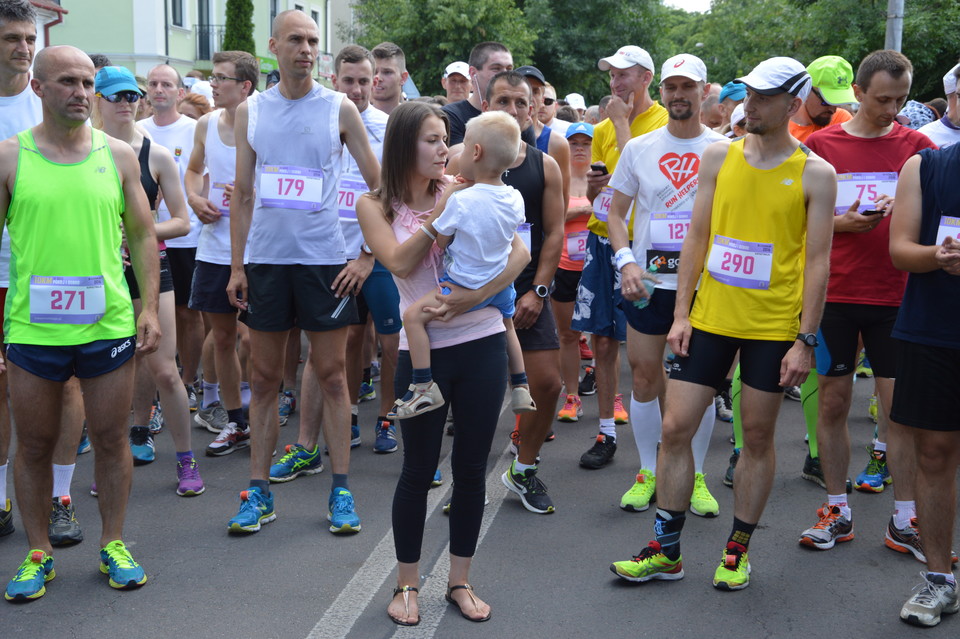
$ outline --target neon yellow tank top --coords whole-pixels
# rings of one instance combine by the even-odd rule
[[[802,145],[782,164],[772,169],[762,170],[750,166],[745,159],[742,139],[732,143],[718,175],[712,213],[709,245],[700,286],[690,316],[691,324],[697,329],[729,337],[791,342],[797,336],[802,300],[807,215],[802,180],[808,149]]]
[[[83,161],[73,164],[58,164],[45,159],[37,148],[32,132],[28,130],[17,134],[20,146],[16,179],[7,216],[7,223],[11,244],[10,285],[4,313],[4,336],[7,343],[56,346],[84,344],[99,340],[129,337],[135,333],[134,315],[129,291],[124,280],[121,253],[121,215],[124,209],[124,198],[120,179],[104,133],[91,128],[92,140],[91,152]]]

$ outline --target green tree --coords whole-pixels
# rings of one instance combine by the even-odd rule
[[[523,13],[513,0],[357,0],[353,6],[356,27],[352,30],[341,27],[342,34],[349,40],[371,48],[384,41],[394,42],[404,50],[407,60],[407,68],[421,92],[425,94],[441,93],[440,81],[445,65],[457,60],[466,61],[473,46],[482,41],[498,41],[507,46],[513,54],[516,65],[530,60],[536,35],[528,26]]]
[[[256,55],[255,48],[253,15],[254,9],[253,0],[226,0],[226,20],[224,38],[221,46],[222,50],[236,50],[248,52],[252,55]]]

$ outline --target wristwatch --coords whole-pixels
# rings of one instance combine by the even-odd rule
[[[360,248],[361,252],[372,257],[373,253],[369,246],[365,241],[361,246]]]
[[[538,297],[544,300],[548,296],[549,290],[547,286],[541,284],[533,286],[533,290]]]
[[[815,333],[798,333],[796,339],[801,341],[805,345],[811,347],[815,347],[819,346],[819,342]]]

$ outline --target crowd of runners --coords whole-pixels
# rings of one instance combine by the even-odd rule
[[[681,52],[657,65],[645,49],[631,44],[597,60],[611,91],[594,106],[533,66],[516,67],[506,46],[483,41],[443,72],[444,95],[407,100],[401,91],[413,61],[394,43],[345,47],[335,55],[333,91],[314,80],[320,37],[315,23],[299,10],[277,15],[268,45],[280,68],[262,88],[258,61],[247,52],[218,51],[209,77],[159,64],[142,79],[101,55],[64,45],[36,50],[35,15],[26,0],[0,0],[0,283],[4,308],[0,417],[0,537],[13,532],[16,505],[31,549],[4,592],[9,602],[36,600],[55,576],[53,548],[83,541],[70,493],[77,456],[95,448],[95,484],[102,520],[100,570],[118,590],[142,586],[148,577],[123,543],[123,523],[134,467],[155,462],[176,467],[176,494],[193,498],[205,492],[197,446],[212,460],[249,448],[250,477],[224,533],[253,534],[278,516],[274,484],[321,472],[325,452],[332,472],[325,524],[333,534],[357,534],[362,522],[349,482],[350,451],[369,440],[377,454],[404,453],[392,511],[399,579],[386,613],[397,625],[419,624],[419,565],[428,490],[443,480],[437,467],[444,435],[453,435],[448,600],[468,621],[485,622],[493,613],[468,582],[485,504],[486,465],[501,410],[516,412],[512,460],[501,480],[532,514],[554,513],[539,454],[555,423],[580,421],[584,396],[597,396],[597,439],[578,461],[585,470],[603,469],[617,453],[618,427],[631,426],[637,450],[619,507],[639,513],[656,503],[654,541],[609,569],[627,581],[676,580],[684,576],[680,539],[687,511],[704,518],[720,515],[703,469],[716,421],[732,422],[733,451],[722,483],[734,488],[733,524],[712,584],[723,591],[750,585],[749,547],[771,490],[775,469],[774,430],[784,397],[802,402],[809,449],[801,474],[827,491],[798,543],[820,551],[854,538],[850,490],[895,494],[884,543],[927,564],[924,580],[899,613],[903,621],[928,626],[959,609],[952,548],[960,426],[950,412],[960,404],[960,233],[958,65],[943,76],[945,97],[925,104],[909,100],[914,68],[903,53],[879,49],[856,64],[829,54],[805,64],[788,57],[770,57],[739,78],[713,78],[700,58]],[[856,374],[876,386],[868,410],[878,425],[862,470],[852,478],[848,419]],[[281,442],[280,428],[296,410],[301,414],[296,441]],[[155,438],[169,429],[176,458],[156,451]],[[357,422],[363,400],[379,405],[374,424]],[[629,392],[617,387],[623,350],[632,374]]]

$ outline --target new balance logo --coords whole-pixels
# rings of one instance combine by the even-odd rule
[[[789,186],[793,184],[795,182],[791,179],[787,178],[787,179],[782,180],[780,184],[787,186]]]

